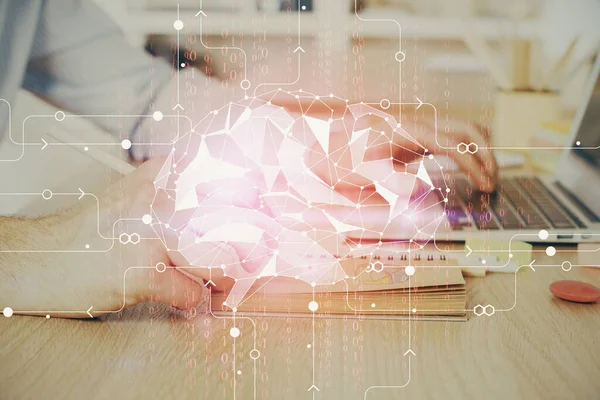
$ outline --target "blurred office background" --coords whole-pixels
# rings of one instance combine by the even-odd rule
[[[581,85],[588,70],[586,62],[600,43],[600,2],[592,0],[393,0],[95,0],[122,25],[131,43],[141,46],[148,45],[157,53],[172,54],[175,35],[173,24],[179,4],[181,19],[185,24],[180,45],[183,52],[193,50],[195,59],[201,62],[206,53],[215,59],[213,73],[222,77],[241,79],[241,52],[209,49],[205,47],[240,46],[248,55],[249,78],[255,86],[259,82],[291,82],[298,76],[293,50],[297,47],[298,8],[301,9],[301,46],[307,52],[301,63],[301,79],[296,86],[317,92],[329,91],[358,100],[378,101],[385,97],[396,98],[398,65],[393,56],[398,50],[399,28],[395,21],[401,26],[402,48],[407,57],[402,63],[403,101],[411,101],[416,96],[431,102],[450,102],[458,108],[468,107],[470,101],[491,103],[492,97],[482,96],[482,91],[492,93],[497,86],[484,60],[465,39],[475,37],[486,42],[500,66],[510,76],[514,67],[514,42],[525,41],[530,44],[531,89],[538,89],[543,77],[568,49],[573,40],[577,41],[565,67],[561,79],[556,79],[548,88],[561,91],[564,95],[563,103],[570,109],[576,107]],[[358,75],[358,84],[353,84],[350,78]],[[201,9],[206,15],[195,16]],[[200,41],[201,30],[204,46]]]
[[[429,102],[436,105],[439,121],[468,120],[493,128],[495,123],[518,111],[510,108],[522,100],[531,105],[527,118],[515,118],[517,126],[533,122],[526,143],[537,140],[563,141],[574,111],[580,101],[592,60],[600,44],[600,2],[594,0],[210,0],[95,0],[119,25],[132,45],[164,58],[178,69],[182,61],[189,74],[195,68],[220,78],[237,91],[238,99],[245,94],[239,89],[245,65],[252,91],[262,83],[296,83],[285,87],[321,94],[333,93],[348,100],[378,103],[384,98],[393,102]],[[55,148],[50,152],[27,151],[21,162],[3,165],[6,191],[26,191],[52,186],[53,181],[69,181],[92,162],[84,155],[67,148]],[[13,126],[21,128],[23,119],[32,114],[53,114],[56,109],[23,92],[13,106]],[[111,141],[87,121],[79,121],[78,133],[83,142]],[[29,120],[25,141],[38,143],[47,132],[48,126]],[[12,157],[22,151],[5,140],[0,146],[0,158]],[[178,47],[173,23],[178,18],[184,23]],[[9,213],[22,208],[22,204],[5,205],[1,211]],[[513,131],[515,125],[497,126],[498,131]],[[257,94],[274,89],[276,85],[257,88]],[[246,65],[241,51],[222,47],[241,47],[247,55]],[[556,153],[543,160],[549,166]],[[27,168],[23,165],[40,165],[44,167]],[[545,112],[549,103],[552,113]],[[97,175],[107,174],[104,168]],[[58,159],[70,160],[59,164]]]

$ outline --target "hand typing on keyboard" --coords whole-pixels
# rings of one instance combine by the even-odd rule
[[[404,129],[411,137],[390,131],[390,125],[375,117],[371,120],[358,121],[354,129],[370,129],[369,140],[370,145],[365,154],[365,161],[386,159],[393,158],[397,171],[404,171],[406,165],[426,154],[442,155],[452,158],[478,191],[491,193],[495,190],[497,182],[497,164],[492,151],[489,147],[488,133],[478,124],[469,124],[458,121],[439,123],[436,134],[435,121],[418,116],[414,118],[410,117],[406,118],[410,122],[397,129]],[[331,135],[330,151],[333,153],[347,143],[346,132],[340,132],[337,136]],[[327,171],[333,171],[337,168],[342,168],[351,161],[342,159],[336,161],[330,160],[330,165],[320,167]],[[473,143],[477,145],[477,151],[461,153],[456,148],[461,143],[469,144]],[[369,189],[369,182],[353,181],[346,179],[346,183],[365,186],[365,190]],[[314,157],[317,161],[323,159],[316,152]],[[344,191],[343,183],[337,186],[338,190]],[[473,150],[476,146],[472,145],[469,149]],[[351,158],[348,153],[346,158]]]

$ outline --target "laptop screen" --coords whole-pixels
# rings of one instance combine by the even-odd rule
[[[600,57],[597,57],[590,79],[588,89],[590,95],[587,101],[583,100],[574,122],[574,127],[572,149],[565,150],[564,155],[557,170],[556,178],[559,185],[580,208],[589,220],[600,222],[600,169]]]
[[[589,101],[582,117],[578,131],[575,137],[573,147],[577,147],[573,152],[597,167],[600,167],[600,75],[597,75]]]

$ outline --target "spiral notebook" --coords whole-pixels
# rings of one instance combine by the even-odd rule
[[[365,258],[350,258],[341,260],[341,264],[348,276],[353,277],[332,285],[318,286],[313,289],[309,284],[295,279],[266,277],[258,280],[238,307],[238,315],[254,315],[313,316],[307,305],[313,300],[317,302],[318,308],[315,312],[315,317],[344,317],[351,316],[363,318],[400,319],[408,318],[438,320],[466,320],[466,285],[457,262],[437,253],[421,254],[410,257],[406,255],[376,258],[372,261]],[[225,293],[212,292],[210,306],[213,313],[227,314],[230,310],[222,304],[227,298]],[[409,265],[415,266],[415,274],[409,277],[405,272],[405,267]],[[379,261],[375,269],[373,261]]]

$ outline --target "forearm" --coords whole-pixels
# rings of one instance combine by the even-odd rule
[[[0,308],[11,307],[16,313],[38,309],[45,310],[44,304],[48,301],[48,288],[52,287],[52,283],[66,278],[58,273],[60,267],[64,262],[62,254],[56,250],[68,248],[74,233],[75,222],[66,211],[60,215],[32,219],[20,217],[0,217]],[[62,294],[55,293],[57,298]]]

